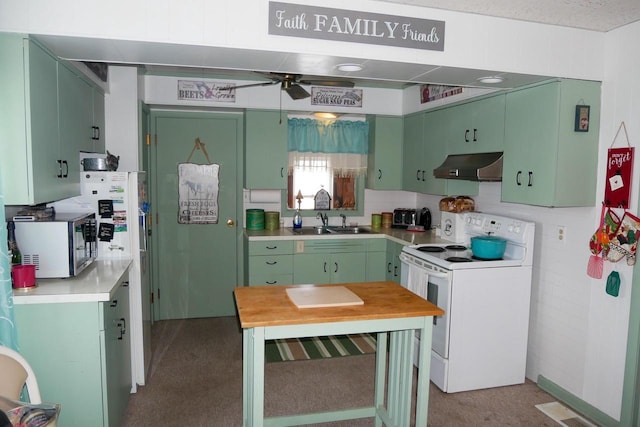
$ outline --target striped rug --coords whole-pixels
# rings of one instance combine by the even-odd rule
[[[316,359],[375,353],[376,349],[376,339],[374,335],[366,334],[352,334],[348,335],[313,337],[294,339],[272,340],[266,342],[265,347],[265,358],[267,362],[271,362]]]

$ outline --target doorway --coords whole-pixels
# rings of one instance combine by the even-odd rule
[[[236,315],[232,289],[239,284],[241,251],[240,234],[242,227],[238,217],[242,205],[241,188],[242,167],[243,115],[236,113],[220,113],[165,111],[151,110],[151,123],[154,140],[151,150],[152,210],[154,225],[154,320],[228,316]],[[178,182],[178,167],[179,163],[219,164],[218,209],[218,222],[207,224],[182,224],[178,222],[179,205]]]

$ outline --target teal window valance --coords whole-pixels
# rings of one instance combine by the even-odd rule
[[[306,119],[293,118],[288,120],[288,151],[323,153],[335,153],[368,154],[368,138],[369,130],[367,121],[354,121],[338,120],[329,122]]]
[[[289,118],[288,126],[289,174],[295,169],[307,171],[330,170],[335,176],[357,176],[366,174],[368,149],[369,130],[367,121],[349,121],[345,120],[323,121],[309,119]]]

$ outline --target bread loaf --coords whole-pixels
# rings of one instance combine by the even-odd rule
[[[475,209],[475,203],[473,199],[469,197],[465,196],[459,196],[455,198],[455,212],[461,212],[474,211]]]
[[[441,199],[439,203],[439,207],[440,211],[449,212],[456,212],[455,198],[453,197],[447,197],[442,199]]]

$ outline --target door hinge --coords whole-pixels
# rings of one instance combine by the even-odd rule
[[[158,289],[157,292],[158,296],[158,300],[159,300],[161,296],[160,295],[160,289]]]
[[[147,146],[149,146],[151,143],[151,136],[148,132],[146,135],[145,141]]]
[[[156,213],[156,219],[155,221],[156,225],[159,224],[159,217],[158,215],[160,214]]]
[[[150,294],[150,303],[153,304],[154,302],[154,294],[152,291]]]

